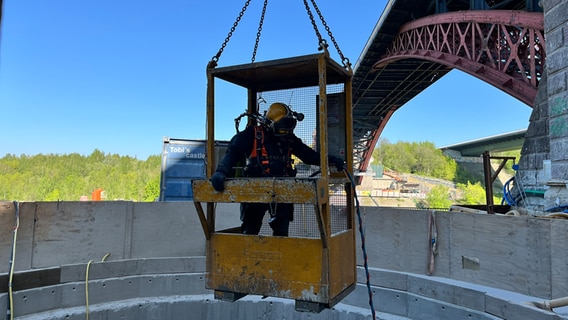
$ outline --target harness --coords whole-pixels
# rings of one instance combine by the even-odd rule
[[[255,134],[255,138],[253,143],[253,147],[249,158],[251,161],[250,165],[254,166],[258,166],[261,170],[261,176],[270,176],[272,164],[275,160],[280,160],[283,164],[284,162],[285,170],[284,176],[295,176],[291,161],[291,149],[289,146],[286,151],[286,156],[283,151],[281,156],[269,156],[265,146],[265,132],[261,126],[254,126]],[[256,159],[256,164],[253,160]]]

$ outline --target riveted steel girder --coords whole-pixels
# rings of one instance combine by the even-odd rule
[[[544,71],[545,57],[544,20],[542,12],[500,11],[461,11],[434,15],[413,21],[402,26],[387,52],[378,62],[374,64],[373,69],[381,69],[393,62],[405,59],[423,59],[458,69],[489,83],[532,107],[538,88],[538,84]]]

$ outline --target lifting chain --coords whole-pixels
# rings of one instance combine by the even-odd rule
[[[262,30],[263,23],[267,6],[267,4],[268,0],[265,0],[264,3],[263,7],[256,37],[255,44],[252,56],[251,63],[254,63],[256,54],[258,47]]]
[[[217,66],[217,63],[224,49],[228,43],[249,5],[252,0],[247,0],[244,5],[219,50],[215,56],[214,55],[209,63],[208,68],[213,68]],[[345,57],[340,49],[338,44],[324,18],[315,1],[316,0],[310,0],[320,20],[338,53],[345,68],[351,71],[351,64],[348,58]],[[314,17],[308,4],[307,0],[303,0],[306,10],[317,37],[319,42],[319,46],[318,50],[327,50],[328,44],[322,37],[319,31]],[[264,0],[264,3],[259,24],[257,31],[251,62],[255,61],[256,54],[261,35],[265,15],[267,7],[268,0]]]
[[[209,68],[213,68],[216,66],[219,59],[224,49],[230,40],[239,23],[243,16],[251,1],[252,0],[247,0],[244,5],[236,19],[228,34],[216,55],[212,57],[212,58],[208,66]],[[266,11],[268,0],[265,0],[263,7],[257,33],[256,35],[255,44],[252,56],[251,62],[255,61],[256,54],[258,47],[262,30],[263,23]]]
[[[317,50],[322,50],[327,47],[327,45],[325,41],[322,37],[319,31],[316,23],[310,8],[308,4],[307,0],[303,0],[306,10],[310,20],[315,32],[318,39],[318,42],[320,46]]]
[[[315,0],[310,0],[319,17],[321,22],[328,34],[333,43],[335,48],[339,55],[345,68],[351,70],[351,64],[348,58],[345,57],[342,52],[323,16],[316,3]],[[313,27],[318,39],[320,47],[317,49],[322,50],[327,49],[328,45],[321,35],[318,29],[313,15],[308,4],[307,0],[303,0],[305,7]]]
[[[246,10],[251,1],[252,0],[247,0],[244,5],[236,19],[228,34],[216,55],[212,57],[212,58],[208,66],[209,68],[213,68],[216,66],[219,59],[224,49],[228,43],[233,33],[236,29]]]

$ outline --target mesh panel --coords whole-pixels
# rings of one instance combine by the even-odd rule
[[[294,221],[290,223],[289,236],[294,237],[319,238],[320,233],[316,216],[315,206],[308,204],[295,204],[294,209]],[[329,201],[330,207],[330,215],[331,233],[334,234],[347,230],[348,226],[348,219],[346,201],[346,194],[341,184],[330,185],[330,197]],[[272,235],[272,230],[268,223],[268,212],[263,219],[263,223],[259,235]]]
[[[319,87],[307,87],[263,92],[258,94],[258,99],[262,98],[267,104],[261,104],[259,112],[262,115],[272,103],[279,102],[287,104],[295,112],[304,114],[304,120],[298,122],[294,133],[307,145],[317,150],[318,133],[317,126],[317,118],[316,114],[317,98],[319,94]],[[298,159],[296,159],[296,167],[298,171],[297,177],[306,177],[320,170],[318,166],[311,166],[303,163]],[[343,84],[336,84],[334,85],[328,85],[326,89],[328,95],[343,92],[344,88]]]
[[[316,113],[318,104],[319,86],[262,92],[258,94],[258,99],[262,98],[267,103],[261,105],[259,112],[262,115],[272,103],[281,102],[289,105],[292,110],[298,113],[303,113],[304,117],[303,121],[299,121],[294,132],[305,144],[317,150],[318,133],[317,126],[317,117]],[[313,205],[305,204],[295,204],[294,221],[290,223],[289,236],[294,237],[320,238],[320,233],[316,216],[316,211]],[[348,217],[346,213],[346,194],[341,183],[337,185],[330,185],[330,216],[331,230],[332,234],[346,230]],[[307,177],[311,175],[317,175],[321,167],[302,163],[300,159],[296,159],[295,164],[297,171],[297,177]],[[326,90],[328,95],[343,92],[344,88],[343,84],[336,84],[334,85],[327,85]],[[264,218],[263,225],[260,232],[261,235],[271,235],[272,231],[268,224],[268,213]]]
[[[332,234],[344,231],[348,228],[347,201],[347,195],[344,189],[344,184],[330,184],[330,197],[329,201],[330,205],[330,216],[331,230]]]

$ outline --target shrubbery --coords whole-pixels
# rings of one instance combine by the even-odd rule
[[[139,160],[132,157],[106,153],[96,150],[87,157],[76,153],[63,155],[54,154],[29,156],[25,155],[17,156],[9,154],[0,159],[0,199],[14,201],[78,201],[83,194],[90,198],[92,191],[98,188],[104,189],[108,200],[154,201],[159,195],[160,171],[161,158],[157,155],[150,157],[146,160]]]

